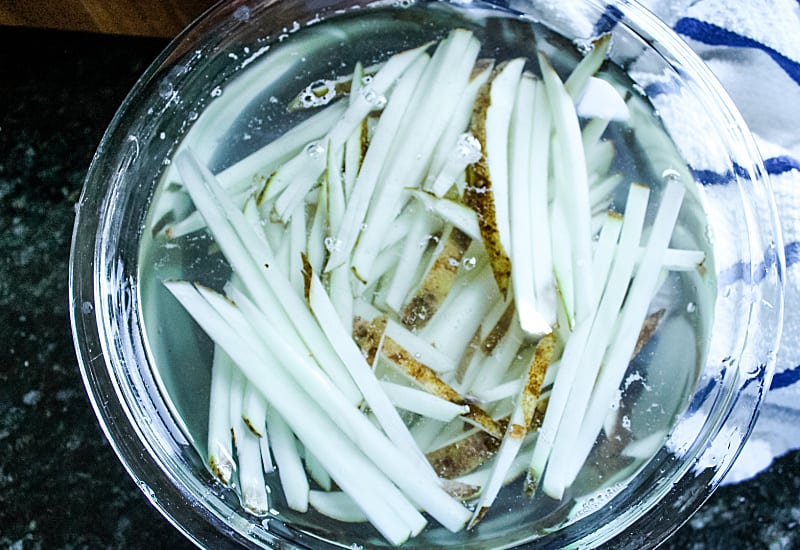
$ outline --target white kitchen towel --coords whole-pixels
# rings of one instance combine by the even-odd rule
[[[755,136],[771,181],[783,232],[786,262],[785,316],[783,337],[777,359],[777,367],[760,416],[750,439],[725,480],[728,484],[750,478],[770,465],[774,459],[791,450],[800,448],[800,341],[797,337],[800,326],[800,0],[750,0],[743,2],[732,0],[642,0],[643,4],[676,31],[707,64],[724,86]],[[695,170],[696,177],[705,184],[721,181],[727,176],[715,172],[711,166]],[[611,7],[597,26],[611,25],[622,16],[622,11]]]

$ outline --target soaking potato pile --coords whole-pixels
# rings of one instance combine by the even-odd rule
[[[166,227],[167,238],[208,230],[233,271],[224,288],[215,290],[189,280],[163,282],[214,343],[208,426],[208,467],[222,483],[236,487],[245,508],[258,516],[273,508],[264,475],[277,471],[286,506],[301,513],[310,509],[344,522],[369,522],[392,544],[402,544],[433,520],[454,532],[475,526],[490,510],[503,486],[522,477],[526,494],[561,500],[580,472],[600,434],[619,424],[615,416],[628,364],[657,330],[665,310],[651,306],[669,271],[700,269],[703,252],[669,248],[687,182],[668,172],[652,193],[647,182],[628,181],[614,169],[615,143],[603,137],[609,122],[629,116],[628,97],[596,74],[605,60],[610,39],[601,37],[563,82],[543,53],[534,58],[490,59],[480,57],[481,44],[469,30],[455,29],[440,41],[422,44],[335,80],[305,83],[287,109],[308,111],[308,118],[231,169],[215,175],[185,146],[173,161],[197,212]]]

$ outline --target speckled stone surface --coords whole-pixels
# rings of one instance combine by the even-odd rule
[[[132,84],[167,42],[85,34],[0,28],[0,341],[5,352],[0,355],[0,548],[190,548],[190,544],[154,510],[121,466],[99,428],[83,388],[71,340],[67,303],[68,259],[75,203],[91,158],[105,128]],[[673,549],[707,549],[800,548],[800,452],[779,459],[768,472],[751,481],[719,490],[699,513],[664,546]]]

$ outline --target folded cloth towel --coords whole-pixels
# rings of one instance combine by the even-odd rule
[[[783,233],[787,267],[786,274],[784,330],[771,387],[752,435],[726,478],[725,483],[737,482],[751,477],[770,465],[773,459],[791,450],[800,448],[800,341],[796,336],[800,328],[800,3],[796,0],[750,0],[746,2],[733,2],[729,0],[642,0],[643,4],[675,30],[706,63],[718,78],[740,111],[755,137],[771,181]],[[711,179],[724,176],[715,174],[711,166],[701,176]]]

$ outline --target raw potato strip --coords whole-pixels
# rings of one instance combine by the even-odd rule
[[[533,267],[533,280],[537,303],[537,311],[551,327],[556,321],[556,297],[552,264],[552,251],[549,202],[550,136],[552,129],[552,118],[548,103],[548,98],[542,82],[537,80],[533,83],[536,89],[531,132],[531,140],[529,176],[530,177],[529,204],[532,234],[530,240],[529,253],[534,260]]]
[[[398,518],[415,533],[425,525],[424,520],[396,488],[399,488],[448,529],[458,531],[469,518],[469,512],[445,493],[427,474],[423,474],[418,463],[407,458],[356,408],[343,399],[341,395],[325,378],[313,373],[315,368],[310,361],[267,330],[262,333],[270,341],[262,341],[233,304],[209,291],[183,283],[167,283],[168,287],[206,332],[219,341],[250,379],[254,379],[271,404],[279,411],[298,437],[321,461],[339,487],[355,499],[377,527],[393,528],[395,535],[386,537],[397,545]],[[384,499],[391,499],[392,514],[390,518],[375,515],[385,511]],[[269,369],[270,381],[265,381],[260,369]],[[334,419],[352,435],[352,439],[332,420]],[[213,307],[205,299],[214,301]],[[262,317],[268,327],[270,321]]]
[[[470,237],[456,227],[450,226],[446,232],[446,236],[442,236],[430,266],[415,292],[402,311],[401,318],[404,325],[411,329],[419,329],[427,323],[439,308],[448,295],[455,280],[464,255],[471,242]]]
[[[338,152],[355,129],[372,110],[383,107],[388,91],[405,71],[419,56],[423,55],[428,46],[426,45],[394,55],[386,63],[374,77],[369,85],[362,88],[359,94],[354,97],[339,120],[327,134],[319,142],[310,142],[311,150],[318,148],[317,154],[308,154],[308,150],[304,150],[282,166],[268,181],[266,189],[266,200],[276,196],[275,210],[280,219],[286,221],[308,191],[315,183],[324,170],[326,159],[324,152],[326,146],[331,147]]]
[[[349,523],[359,523],[368,521],[368,517],[346,492],[336,491],[331,492],[312,490],[309,495],[309,502],[313,508],[323,515],[342,522]]]
[[[267,177],[283,162],[302,151],[306,144],[320,138],[333,127],[334,123],[340,118],[345,108],[344,103],[336,103],[307,119],[255,152],[225,169],[216,175],[220,184],[234,200],[237,204],[241,204],[253,192],[252,188],[260,189],[258,195],[261,202]],[[182,220],[165,226],[165,236],[172,239],[206,228],[205,222],[199,212],[195,211]]]
[[[565,346],[547,409],[532,456],[529,477],[530,485],[536,485],[541,478],[557,440],[565,437],[564,432],[577,429],[567,425],[563,419],[570,414],[570,405],[576,408],[581,406],[573,401],[574,388],[584,377],[593,375],[579,374],[580,367],[595,318],[589,318],[578,322],[570,336],[565,342]],[[617,281],[617,296],[603,295],[602,301],[606,302],[605,309],[612,310],[615,303],[618,309],[622,299],[618,296],[620,288],[624,291],[630,279],[634,253],[640,239],[649,192],[647,188],[635,184],[630,187],[625,212],[618,251],[615,255],[615,261],[608,281]],[[615,311],[605,315],[602,321],[607,325],[604,330],[613,328],[613,319],[608,319]],[[594,381],[593,377],[583,382],[591,388]]]
[[[533,129],[534,109],[537,90],[535,81],[527,75],[523,75],[518,84],[513,114],[510,126],[509,187],[514,200],[509,200],[510,218],[509,236],[510,240],[511,280],[514,292],[514,299],[521,327],[526,332],[535,336],[540,336],[551,331],[550,323],[539,311],[537,295],[534,263],[539,261],[539,257],[530,254],[530,241],[540,238],[535,231],[535,224],[531,210],[533,203],[531,196],[531,187],[547,183],[533,181],[530,171],[534,152],[531,145]]]
[[[440,228],[438,221],[427,213],[425,209],[415,202],[411,202],[408,207],[412,212],[412,225],[406,237],[398,263],[401,268],[396,270],[389,283],[386,291],[384,300],[385,306],[397,313],[401,312],[405,299],[414,284],[418,271],[428,247],[427,243]]]
[[[215,345],[212,365],[209,413],[208,442],[208,455],[207,460],[209,468],[216,478],[226,485],[230,485],[233,473],[236,469],[236,465],[233,459],[233,450],[231,442],[230,417],[229,412],[230,392],[232,377],[232,371],[236,368],[227,355],[219,346]]]
[[[464,203],[476,212],[483,241],[489,256],[494,276],[502,295],[506,296],[511,275],[511,265],[508,253],[510,247],[508,175],[508,135],[512,109],[519,79],[525,63],[525,59],[515,59],[503,65],[483,88],[476,101],[473,115],[471,132],[481,144],[481,148],[484,153],[481,159],[467,168],[467,186],[463,196]]]
[[[440,421],[448,422],[459,416],[469,412],[469,407],[465,405],[457,405],[434,395],[405,385],[381,381],[381,387],[394,405],[398,408]]]
[[[242,419],[249,430],[258,437],[262,437],[266,434],[265,423],[267,405],[266,401],[257,389],[252,384],[248,383],[245,386],[242,407]]]
[[[371,205],[365,220],[366,228],[362,231],[352,257],[353,268],[361,280],[370,281],[373,277],[372,266],[386,231],[404,204],[403,196],[407,193],[406,188],[418,188],[423,181],[435,146],[450,119],[455,108],[453,97],[458,97],[466,87],[481,45],[468,30],[456,29],[440,42],[413,97],[405,120],[396,137],[394,151],[381,173],[381,184],[372,198]]]
[[[472,239],[477,240],[481,240],[481,235],[476,212],[462,203],[446,198],[439,198],[427,192],[419,190],[411,190],[410,194],[425,206],[425,208],[440,217],[443,221],[452,225],[460,230]]]
[[[590,268],[591,264],[591,247],[592,237],[590,225],[591,215],[588,193],[588,182],[580,126],[573,102],[557,74],[545,56],[539,53],[539,62],[548,99],[553,115],[553,123],[555,127],[554,140],[558,145],[559,156],[554,156],[553,172],[559,185],[554,190],[554,200],[561,209],[560,213],[554,213],[569,221],[568,229],[570,238],[571,268],[573,283],[572,291],[575,301],[575,322],[591,317],[592,311],[591,307],[593,292],[593,287]]]
[[[464,277],[464,281],[456,285],[432,320],[419,332],[423,338],[455,361],[459,361],[473,336],[478,329],[484,316],[495,298],[499,299],[497,288],[491,269],[488,264],[479,265]]]
[[[345,197],[349,198],[353,188],[363,161],[364,151],[364,144],[368,138],[367,131],[367,119],[361,122],[345,142],[344,155],[344,187]],[[351,101],[353,101],[353,97],[361,92],[364,69],[359,61],[355,67],[353,75],[353,83],[351,89]]]
[[[230,203],[215,179],[205,167],[200,165],[188,149],[175,158],[186,187],[196,206],[208,223],[211,232],[226,258],[262,311],[268,311],[274,316],[283,313],[285,325],[283,331],[296,333],[304,343],[302,347],[309,350],[323,369],[350,400],[355,403],[361,399],[360,393],[327,339],[299,295],[294,292],[284,273],[268,267],[276,263],[267,244],[252,227],[241,212]]]
[[[404,349],[390,338],[384,336],[380,352],[394,365],[399,368],[410,378],[430,393],[457,405],[468,405],[468,411],[461,416],[467,421],[483,429],[494,437],[502,437],[502,430],[496,421],[485,411],[476,405],[468,403],[458,392],[439,378],[434,370],[418,361]]]
[[[564,457],[565,462],[559,482],[566,486],[572,483],[599,433],[613,396],[619,387],[631,358],[635,351],[645,324],[649,305],[657,288],[662,267],[661,259],[669,244],[685,192],[684,184],[678,178],[667,178],[667,182],[640,266],[631,284],[617,322],[618,327],[605,355],[604,362],[588,404],[576,443]]]
[[[277,467],[281,484],[287,504],[291,509],[301,512],[306,512],[308,508],[308,494],[310,489],[294,435],[282,416],[273,408],[269,408],[267,414],[267,422],[271,435],[271,447]]]
[[[394,320],[388,318],[379,310],[370,304],[362,300],[358,300],[353,307],[358,318],[374,323],[377,337],[372,336],[373,344],[364,349],[374,348],[373,353],[378,350],[378,341],[384,333],[421,362],[429,366],[439,374],[455,371],[457,365],[451,358],[413,332]],[[357,340],[363,339],[366,335],[362,333]],[[374,364],[374,360],[368,360],[369,364]]]
[[[239,467],[238,471],[239,489],[244,507],[251,513],[257,516],[265,516],[269,511],[269,499],[266,487],[262,458],[261,447],[259,443],[260,439],[250,431],[245,429],[240,431],[236,444],[237,455]]]
[[[605,290],[600,301],[593,319],[586,319],[591,326],[581,353],[570,357],[574,362],[569,362],[563,356],[548,410],[548,414],[555,400],[566,389],[560,384],[563,373],[580,371],[580,376],[574,377],[568,390],[568,394],[553,442],[552,452],[543,479],[544,492],[553,498],[560,499],[563,494],[567,456],[572,453],[588,403],[605,351],[612,339],[616,326],[616,322],[633,274],[634,261],[641,237],[650,189],[634,183],[630,188],[619,240]],[[566,344],[567,348],[573,343],[571,338]]]
[[[575,102],[579,100],[585,89],[586,84],[591,77],[596,74],[604,62],[611,45],[611,34],[607,33],[593,40],[593,48],[584,57],[573,70],[564,84],[565,89]]]
[[[359,235],[373,195],[383,168],[392,153],[396,135],[404,119],[415,90],[430,60],[426,54],[419,57],[404,74],[396,85],[391,97],[383,111],[365,155],[353,188],[349,196],[343,223],[336,237],[338,245],[336,250],[332,252],[324,270],[329,271],[348,262]]]
[[[367,362],[351,336],[350,332],[341,322],[321,282],[306,261],[303,272],[305,283],[305,296],[311,310],[328,338],[335,343],[335,349],[349,372],[384,431],[401,452],[405,453],[412,459],[416,459],[425,464],[422,452],[417,447],[406,426],[381,386],[371,367]]]
[[[482,519],[495,500],[520,450],[533,420],[546,372],[553,358],[556,346],[556,336],[551,332],[543,337],[537,345],[532,360],[524,377],[522,387],[518,396],[507,428],[501,444],[494,458],[490,476],[483,488],[481,496],[469,525],[473,526]]]
[[[466,168],[470,164],[479,160],[481,154],[480,143],[473,135],[467,132],[470,122],[474,103],[480,90],[492,74],[493,61],[479,60],[470,82],[462,94],[452,119],[441,139],[433,158],[427,182],[425,188],[437,197],[441,197],[446,194]]]

